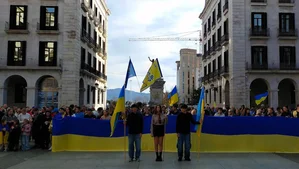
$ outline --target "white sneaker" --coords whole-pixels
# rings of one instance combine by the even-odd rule
[[[51,151],[52,150],[52,146],[47,150]]]

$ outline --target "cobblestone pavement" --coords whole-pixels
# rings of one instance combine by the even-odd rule
[[[299,154],[265,154],[267,153],[256,154],[252,153],[248,154],[237,154],[233,153],[229,154],[219,153],[220,154],[207,153],[203,153],[199,156],[196,154],[192,154],[192,161],[190,162],[185,161],[179,162],[177,160],[176,153],[165,153],[165,160],[162,162],[154,162],[154,153],[150,152],[144,152],[142,155],[142,161],[130,163],[124,160],[124,153],[95,153],[73,152],[63,152],[55,153],[39,150],[32,150],[27,152],[10,152],[6,153],[2,152],[0,154],[0,169],[187,169],[185,168],[192,169],[198,168],[203,169],[299,169]]]

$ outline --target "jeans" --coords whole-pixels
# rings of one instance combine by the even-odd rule
[[[184,154],[185,156],[184,157],[185,159],[189,159],[190,157],[191,142],[191,138],[190,134],[181,134],[180,132],[178,139],[177,145],[178,153],[178,157],[181,158],[183,157],[183,143],[184,145],[185,152]]]
[[[138,159],[140,158],[141,150],[141,139],[140,134],[129,134],[128,137],[129,141],[128,139],[129,143],[129,155],[130,159],[133,159],[134,157],[134,146],[136,150],[135,154],[135,158]]]
[[[25,135],[22,135],[21,138],[22,146],[22,150],[25,151],[26,151],[30,149],[29,144],[29,136]]]

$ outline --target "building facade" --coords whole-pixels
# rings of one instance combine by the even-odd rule
[[[177,67],[177,86],[179,97],[179,102],[182,103],[189,104],[193,104],[194,101],[192,99],[193,94],[193,90],[199,88],[199,84],[198,82],[199,78],[200,62],[200,57],[197,57],[197,51],[194,49],[181,49],[180,52],[180,61],[176,61]]]
[[[215,102],[219,105],[228,105],[238,107],[242,105],[251,106],[256,106],[254,96],[267,92],[269,94],[263,104],[271,106],[275,108],[278,106],[289,106],[294,107],[299,101],[299,59],[297,56],[299,52],[299,46],[297,30],[299,22],[296,22],[295,17],[299,17],[299,3],[292,0],[245,0],[207,0],[204,9],[200,15],[202,20],[203,40],[203,55],[202,59],[204,76],[203,80],[206,91],[206,103],[211,104]]]
[[[10,106],[36,106],[40,107],[53,105],[58,106],[74,104],[77,105],[84,105],[97,108],[106,106],[106,92],[107,78],[106,74],[107,52],[107,25],[110,12],[104,0],[31,0],[23,1],[19,0],[15,1],[3,0],[0,6],[0,34],[0,39],[2,43],[0,47],[1,54],[0,59],[0,104],[7,104]]]

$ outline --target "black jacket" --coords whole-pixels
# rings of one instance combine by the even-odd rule
[[[186,134],[190,134],[190,123],[195,124],[200,124],[200,123],[195,121],[193,118],[193,116],[189,113],[181,113],[177,116],[176,125],[176,133]]]
[[[128,117],[127,118],[128,133],[131,134],[139,134],[143,132],[143,117],[141,113],[137,112],[138,113],[129,113]]]

